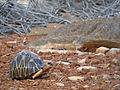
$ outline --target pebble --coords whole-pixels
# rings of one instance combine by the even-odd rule
[[[82,59],[78,60],[78,64],[79,62],[81,64],[86,62],[86,58],[83,59],[81,60]]]
[[[49,81],[54,82],[56,80],[51,80]]]
[[[27,42],[27,38],[25,37],[24,36],[23,43],[25,44]]]
[[[103,53],[98,53],[94,55],[101,56],[99,55],[105,56],[105,54]]]
[[[84,77],[80,76],[72,76],[67,78],[70,79],[68,80],[74,81],[81,80],[79,81],[84,81],[86,79]]]
[[[118,48],[112,48],[108,51],[111,53],[113,53],[120,52],[120,49]]]
[[[26,90],[23,88],[19,88],[19,90]]]
[[[28,90],[24,88],[22,88],[10,87],[9,90]]]
[[[120,75],[115,74],[114,77],[114,79],[119,79],[120,77]]]
[[[114,87],[110,90],[120,90],[120,84],[115,84],[117,85],[113,86]]]
[[[28,81],[33,82],[36,80],[27,79]]]
[[[82,55],[87,53],[85,52],[80,52],[79,50],[78,54],[79,56]]]
[[[9,90],[14,90],[16,88],[14,87],[10,87]]]
[[[37,81],[35,82],[31,85],[35,86],[39,85],[39,82]]]
[[[107,74],[104,74],[103,77],[104,82],[105,81],[109,81],[111,78],[111,76]]]
[[[117,64],[118,63],[118,59],[115,59],[115,57],[112,61],[112,63]]]
[[[97,68],[96,67],[88,66],[82,66],[76,69],[79,71],[82,71],[82,69],[89,69],[96,70]]]
[[[96,53],[104,53],[104,54],[109,51],[109,48],[105,47],[100,47],[96,49]]]
[[[56,62],[56,64],[61,64],[68,65],[73,62],[65,61],[58,61],[60,62]]]
[[[97,80],[98,77],[96,76],[91,76],[92,79]]]
[[[58,86],[63,87],[65,85],[62,83],[54,83]]]
[[[58,75],[58,73],[54,72],[52,73],[51,74],[51,75],[57,77]]]
[[[76,87],[72,86],[71,89],[74,90],[78,90]]]
[[[85,88],[86,88],[90,87],[87,85],[82,86]]]
[[[6,37],[4,35],[0,35],[0,39],[1,39]]]
[[[10,44],[14,44],[18,42],[16,41],[9,41],[6,43]]]

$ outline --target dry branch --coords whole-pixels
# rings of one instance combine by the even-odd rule
[[[48,23],[57,23],[66,24],[71,23],[70,21],[60,18],[57,17],[53,15],[48,12],[39,10],[38,8],[30,8],[26,7],[23,5],[16,2],[9,2],[11,1],[2,3],[0,3],[0,33],[4,35],[8,35],[10,33],[15,33],[19,34],[24,33],[29,33],[32,27],[38,26],[42,26],[43,27],[47,26]]]
[[[83,21],[87,19],[92,19],[104,17],[108,18],[120,14],[120,0],[27,0],[29,1],[27,6],[25,6],[16,2],[16,0],[8,0],[4,2],[1,2],[0,5],[0,33],[6,35],[7,35],[10,33],[19,33],[17,34],[25,33],[29,33],[32,27],[40,26],[44,27],[48,25],[50,23],[59,23],[66,24],[71,23],[70,21],[59,17],[65,13],[69,13],[77,17]]]

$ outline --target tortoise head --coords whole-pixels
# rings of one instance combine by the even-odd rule
[[[42,67],[43,71],[44,72],[50,71],[48,70],[52,67],[53,63],[54,62],[48,62],[45,64],[46,65]]]

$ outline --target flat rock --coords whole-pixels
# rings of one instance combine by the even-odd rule
[[[19,88],[19,90],[25,90],[25,88]]]
[[[98,53],[94,55],[101,56],[99,55],[105,56],[105,54],[103,53]]]
[[[76,69],[79,71],[80,71],[84,69],[89,69],[96,70],[97,68],[96,67],[88,66],[82,66]]]
[[[58,75],[58,73],[54,72],[52,73],[51,74],[51,75],[57,77]]]
[[[118,59],[114,58],[112,61],[112,63],[117,64],[118,63]]]
[[[120,49],[118,48],[111,48],[109,52],[112,53],[120,52]]]
[[[60,64],[69,65],[71,62],[72,64],[72,62],[61,60],[62,61],[56,62],[56,64]]]
[[[85,63],[86,59],[85,57],[84,59],[80,59],[79,58],[78,63],[83,64],[81,63]]]
[[[113,86],[111,90],[120,90],[120,84],[117,84]]]
[[[111,78],[111,76],[107,74],[104,74],[103,77],[104,82],[105,81],[109,81]]]
[[[65,85],[62,83],[54,83],[58,86],[63,87]]]
[[[5,36],[0,34],[0,39],[5,38]]]
[[[39,81],[35,81],[31,84],[34,86],[35,86],[39,85]]]
[[[79,89],[73,86],[70,88],[73,90],[77,90]]]
[[[109,48],[105,47],[100,47],[96,49],[96,53],[104,53],[104,54],[109,51]]]
[[[89,88],[89,86],[87,85],[82,86],[85,88]]]
[[[80,76],[71,76],[67,78],[70,79],[68,80],[74,81],[81,80],[79,81],[84,81],[85,78]]]
[[[9,41],[6,43],[10,44],[14,44],[17,43],[16,39],[15,41]]]
[[[119,79],[120,77],[120,75],[115,74],[114,77],[114,79]]]
[[[26,88],[22,88],[10,87],[9,90],[26,90]]]
[[[61,49],[65,48],[67,50],[80,50],[84,47],[88,48],[94,48],[102,46],[107,47],[114,48],[112,47],[120,48],[120,22],[120,16],[114,16],[114,17],[106,19],[106,18],[97,19],[93,20],[87,20],[83,22],[75,22],[68,25],[64,25],[58,28],[53,30],[54,31],[49,31],[48,35],[35,41],[30,44],[27,45],[28,47],[38,49]],[[51,28],[47,28],[48,31]]]

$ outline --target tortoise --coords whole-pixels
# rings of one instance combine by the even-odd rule
[[[34,79],[38,77],[42,77],[44,75],[48,73],[53,64],[54,63],[50,62],[44,63],[45,62],[41,59],[42,58],[33,52],[29,50],[24,50],[20,52],[13,58],[13,59],[10,65],[9,76],[10,79],[23,79],[30,78]]]

